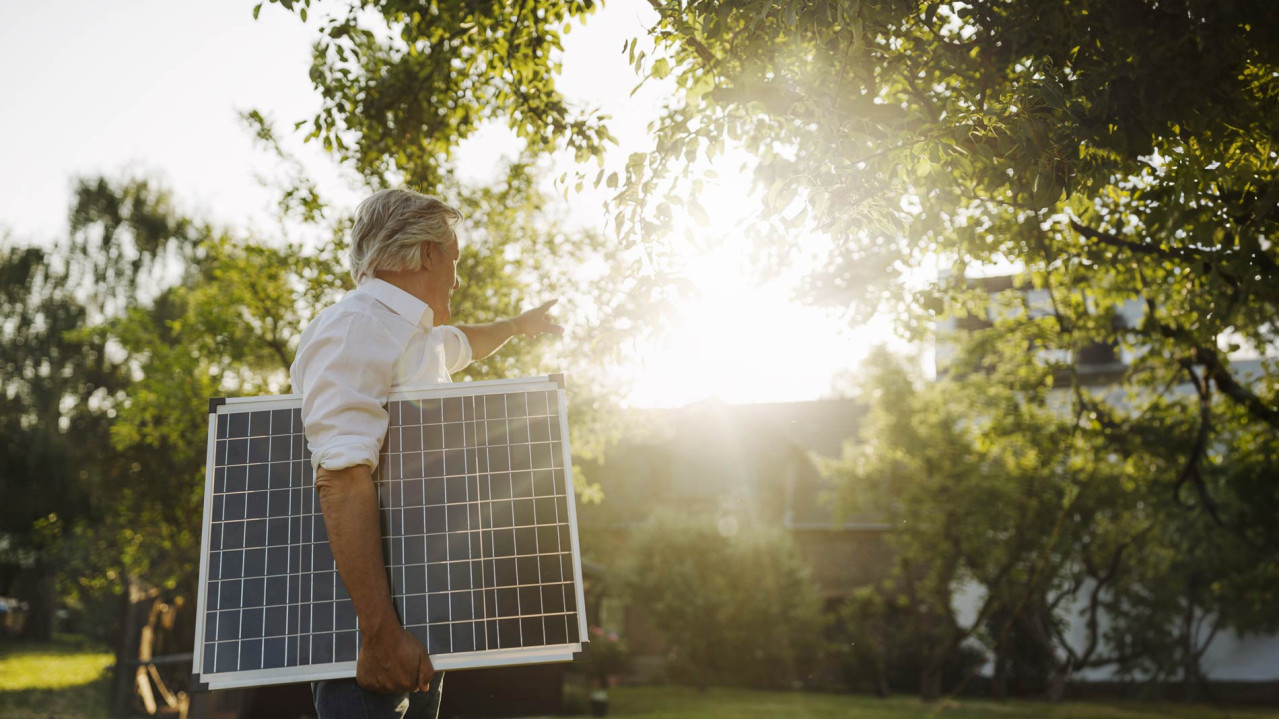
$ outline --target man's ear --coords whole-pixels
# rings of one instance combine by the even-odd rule
[[[428,241],[424,241],[420,249],[420,256],[421,258],[420,269],[429,269],[434,259],[431,254],[431,247],[434,243]]]

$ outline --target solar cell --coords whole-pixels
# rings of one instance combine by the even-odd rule
[[[388,403],[389,425],[375,474],[383,533],[383,553],[394,602],[403,625],[425,643],[437,670],[571,660],[587,643],[563,380],[533,379],[466,383],[393,393]],[[195,667],[196,678],[212,689],[354,676],[359,643],[358,621],[328,545],[300,415],[300,395],[227,399],[211,403]]]

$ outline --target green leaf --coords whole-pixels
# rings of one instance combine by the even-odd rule
[[[704,227],[710,225],[710,219],[706,211],[695,198],[690,196],[687,203],[687,209],[694,220],[700,225]]]
[[[658,58],[653,64],[651,76],[657,79],[663,79],[669,75],[670,71],[670,64],[666,58]]]

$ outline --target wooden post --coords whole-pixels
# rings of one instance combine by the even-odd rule
[[[132,703],[138,678],[136,663],[142,638],[142,630],[150,615],[157,592],[139,579],[129,576],[125,580],[125,590],[121,605],[120,628],[116,644],[116,663],[114,668],[110,704],[110,715],[114,717],[124,717],[132,714]]]

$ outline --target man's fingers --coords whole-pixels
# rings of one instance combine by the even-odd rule
[[[418,672],[418,684],[417,689],[424,692],[429,690],[431,681],[434,674],[433,664],[424,650],[421,655]]]
[[[564,332],[564,328],[560,325],[543,320],[541,326],[535,329],[531,329],[524,334],[531,339],[540,334],[547,333],[551,333],[561,337]]]
[[[547,317],[549,311],[558,301],[558,297],[547,301],[535,308],[522,313],[520,317],[525,325],[521,333],[531,339],[542,333],[552,333],[558,335],[563,335],[564,331],[563,327],[550,321]]]

